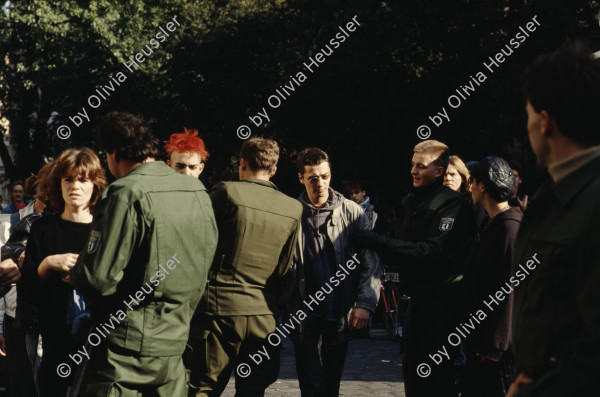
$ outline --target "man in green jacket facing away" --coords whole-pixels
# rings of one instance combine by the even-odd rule
[[[191,371],[189,396],[218,396],[223,392],[235,367],[236,371],[236,396],[263,396],[266,388],[277,379],[279,372],[279,347],[267,342],[267,336],[275,331],[278,309],[278,299],[283,293],[283,280],[290,267],[296,245],[302,211],[300,203],[278,191],[276,187],[269,179],[275,174],[280,149],[275,141],[261,138],[253,138],[243,143],[240,155],[239,182],[222,182],[213,187],[211,195],[219,232],[219,239],[215,259],[210,271],[208,286],[192,323],[190,345],[193,350],[187,364]]]
[[[524,77],[524,89],[527,100],[527,127],[530,143],[540,165],[548,169],[552,181],[541,187],[531,200],[523,219],[515,248],[513,263],[514,279],[522,283],[515,288],[512,328],[513,343],[518,375],[506,396],[587,396],[600,394],[600,266],[598,244],[600,237],[600,136],[598,132],[598,116],[600,112],[600,60],[592,58],[591,50],[572,45],[542,56],[529,68]]]
[[[78,351],[70,355],[71,360],[85,370],[76,377],[74,396],[136,396],[147,395],[171,397],[187,395],[186,373],[182,360],[193,312],[204,290],[207,274],[216,249],[217,233],[211,202],[205,188],[199,180],[178,174],[160,161],[153,161],[158,153],[158,142],[141,119],[126,113],[113,112],[108,115],[99,128],[99,138],[107,157],[110,172],[117,178],[103,193],[96,207],[87,248],[70,271],[70,283],[84,295],[91,312],[92,326],[85,345]]]

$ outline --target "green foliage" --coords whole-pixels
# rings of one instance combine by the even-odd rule
[[[14,169],[0,147],[10,178],[20,177],[38,168],[44,157],[52,157],[68,146],[94,145],[92,127],[104,113],[116,109],[144,114],[162,140],[186,127],[199,129],[212,155],[203,176],[209,183],[235,175],[234,157],[242,144],[235,131],[240,124],[249,124],[254,135],[276,137],[284,150],[276,182],[289,192],[299,191],[290,155],[306,146],[319,146],[332,153],[336,179],[360,179],[385,188],[401,189],[406,177],[411,147],[419,141],[414,131],[445,104],[449,94],[482,68],[482,62],[497,52],[522,24],[537,14],[543,26],[467,101],[453,113],[451,122],[433,131],[433,138],[448,142],[455,152],[469,160],[493,153],[515,157],[515,141],[525,146],[523,102],[519,92],[519,77],[525,65],[539,52],[555,47],[566,38],[583,38],[600,49],[600,30],[597,19],[598,1],[537,0],[417,1],[326,0],[318,2],[304,0],[158,1],[59,0],[55,1],[21,0],[10,3],[10,14],[0,13],[0,58],[8,62],[0,70],[0,114],[10,121],[10,137],[18,147]],[[312,74],[302,65],[356,14],[361,26]],[[182,25],[132,73],[122,64],[141,50],[174,15]],[[304,71],[308,77],[278,109],[268,108],[267,98],[299,71]],[[107,83],[120,71],[128,77],[98,109],[91,109],[87,101],[96,88]],[[72,137],[62,142],[47,123],[52,112],[60,113],[60,123],[72,126]],[[256,128],[247,117],[267,106],[272,121]],[[68,120],[85,106],[91,121],[75,128]]]

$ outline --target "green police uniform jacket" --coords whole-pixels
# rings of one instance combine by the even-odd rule
[[[283,278],[290,268],[300,226],[302,207],[300,203],[278,191],[272,182],[251,178],[238,182],[223,182],[215,185],[210,192],[220,236],[214,262],[209,275],[209,282],[199,309],[205,314],[223,316],[271,315],[277,313],[278,298],[283,294]]]
[[[106,343],[142,356],[166,356],[183,354],[188,337],[190,320],[204,290],[208,271],[214,255],[217,239],[217,231],[211,203],[205,188],[199,180],[176,173],[162,162],[156,161],[142,164],[107,187],[96,206],[88,245],[70,272],[71,284],[85,295],[92,315],[92,333],[87,340],[92,344]]]
[[[600,258],[598,251],[600,235],[600,155],[554,184],[546,185],[532,198],[524,217],[518,237],[513,260],[514,275],[511,281],[515,286],[513,317],[513,345],[519,371],[533,378],[533,382],[522,387],[517,396],[571,396],[598,395],[600,388]]]

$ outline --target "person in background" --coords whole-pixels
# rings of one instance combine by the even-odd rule
[[[12,214],[26,207],[29,202],[25,197],[25,192],[24,181],[18,180],[11,184],[10,191],[11,189],[11,202],[7,205],[6,205],[2,211],[3,214]]]
[[[37,395],[40,358],[37,352],[39,337],[39,325],[37,307],[23,307],[27,303],[19,302],[16,288],[12,288],[0,301],[0,312],[4,308],[5,314],[0,320],[2,324],[2,333],[6,340],[7,362],[7,391],[9,396],[22,397]],[[53,162],[44,165],[39,171],[37,176],[32,176],[27,179],[25,184],[36,192],[30,195],[35,199],[24,209],[11,215],[11,218],[19,217],[24,214],[23,218],[17,221],[6,244],[1,249],[1,257],[2,261],[11,260],[18,265],[20,270],[23,266],[26,245],[30,232],[31,225],[41,217],[47,201],[46,182],[52,168]],[[27,214],[29,208],[33,211]]]
[[[463,161],[457,155],[451,155],[449,158],[449,163],[444,176],[444,185],[461,194],[473,208],[475,224],[475,230],[477,230],[486,217],[485,212],[482,208],[474,205],[471,195],[471,185],[470,172]],[[455,366],[458,373],[460,374],[466,364],[466,357],[463,344],[461,344],[459,353],[455,361]],[[459,389],[461,389],[460,383],[461,377],[459,374],[457,380]]]
[[[78,308],[83,313],[84,306],[81,302],[81,297],[69,283],[69,269],[74,265],[79,254],[85,247],[96,202],[106,185],[105,175],[97,155],[89,147],[80,149],[67,149],[57,157],[50,175],[41,182],[46,184],[49,207],[57,214],[42,217],[32,225],[26,248],[22,271],[23,276],[17,285],[18,305],[23,301],[38,308],[40,329],[42,338],[43,356],[40,368],[39,391],[41,397],[65,396],[74,376],[61,377],[57,372],[57,367],[68,358],[68,354],[81,347],[82,340],[76,338],[87,331],[83,326],[82,318],[72,316],[71,310]]]
[[[365,190],[360,183],[351,183],[347,184],[345,188],[349,198],[356,203],[360,205],[369,219],[371,225],[371,229],[375,228],[376,220],[377,222],[378,215],[373,204],[371,204],[370,197],[367,196]]]
[[[480,206],[473,204],[473,199],[469,193],[468,203],[472,206],[473,210],[475,226],[475,230],[476,232],[480,230],[487,217],[486,211]],[[470,161],[465,164],[465,166],[468,171],[469,179],[469,183],[472,183],[471,179],[472,171],[476,169],[479,165],[479,161]]]
[[[522,179],[522,175],[520,167],[513,163],[511,167],[512,172],[515,177],[516,181],[516,188],[514,193],[509,202],[510,206],[519,207],[524,213],[527,208],[528,202],[528,196],[523,194],[521,187],[523,181]]]
[[[29,201],[25,199],[25,191],[24,184],[21,180],[17,180],[11,184],[11,191],[12,199],[11,203],[4,207],[1,214],[12,214],[26,207]]]
[[[480,161],[471,174],[472,182],[471,190],[474,204],[484,208],[488,217],[478,234],[465,271],[465,281],[467,293],[467,313],[476,314],[478,310],[485,308],[483,301],[490,301],[489,296],[501,289],[506,292],[506,297],[478,324],[468,337],[466,344],[466,352],[467,362],[461,377],[462,397],[503,397],[508,389],[509,379],[512,373],[507,373],[506,368],[514,367],[510,349],[511,337],[510,331],[514,283],[508,283],[511,276],[513,251],[523,214],[518,207],[512,207],[507,203],[515,189],[515,179],[508,163],[500,157],[488,156]]]
[[[444,180],[443,184],[460,193],[468,195],[470,192],[469,176],[469,172],[463,161],[459,157],[455,155],[451,155],[449,159],[449,164],[444,176]]]
[[[191,176],[198,178],[205,167],[205,163],[209,156],[209,154],[205,147],[204,141],[198,137],[198,131],[184,128],[184,133],[175,133],[171,135],[169,140],[165,142],[165,149],[168,158],[166,164],[178,173]]]
[[[26,200],[31,202],[35,196],[36,192],[35,189],[37,177],[33,172],[30,176],[25,179],[24,184],[24,190],[25,198]]]
[[[27,199],[31,198],[31,201],[23,208],[12,214],[11,213],[10,222],[11,226],[9,231],[11,234],[15,225],[22,219],[26,216],[34,212],[35,201],[37,181],[37,175],[32,175],[26,179],[24,185],[25,192],[25,196]],[[42,213],[39,207],[40,203],[38,201],[38,213]]]

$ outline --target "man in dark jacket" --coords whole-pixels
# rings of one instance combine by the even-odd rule
[[[210,270],[208,286],[192,323],[190,344],[194,350],[189,357],[188,367],[191,371],[189,396],[219,396],[225,388],[236,365],[236,396],[263,396],[266,388],[277,379],[279,372],[279,348],[268,341],[267,336],[275,331],[278,312],[278,299],[283,293],[284,276],[289,271],[298,236],[302,207],[297,201],[278,191],[270,179],[275,173],[280,149],[274,140],[260,138],[253,138],[244,142],[240,153],[239,182],[222,182],[214,186],[211,192],[211,198],[219,231],[219,238],[215,260]],[[249,364],[255,364],[246,372]]]
[[[37,395],[35,391],[38,387],[38,375],[41,358],[38,354],[39,324],[38,306],[17,295],[16,288],[23,292],[29,286],[19,283],[17,287],[10,290],[4,301],[8,302],[14,305],[7,304],[7,309],[5,314],[3,332],[6,336],[8,371],[8,392],[10,396],[21,396],[25,397]],[[32,207],[33,212],[20,219],[22,211],[12,214],[11,218],[17,219],[16,223],[11,229],[11,236],[5,245],[1,247],[1,259],[4,261],[10,258],[22,268],[25,255],[25,250],[33,223],[50,212],[46,210],[47,195],[45,179],[52,173],[53,161],[44,165],[39,171],[34,185],[35,189],[34,199]]]
[[[300,181],[305,187],[306,191],[302,193],[299,199],[304,209],[302,216],[302,230],[295,267],[290,310],[294,315],[288,324],[293,325],[297,372],[302,396],[320,396],[333,397],[338,396],[350,331],[365,328],[371,315],[375,310],[378,299],[380,286],[378,259],[374,253],[366,250],[356,251],[352,245],[355,233],[371,230],[369,219],[360,206],[329,187],[331,179],[331,169],[328,154],[317,148],[308,148],[299,153],[297,163]],[[294,324],[294,318],[300,319]]]
[[[391,270],[399,272],[403,289],[411,298],[406,314],[403,338],[404,355],[403,372],[407,397],[456,396],[454,360],[458,352],[455,344],[449,343],[448,336],[462,320],[462,294],[461,283],[468,253],[473,239],[473,225],[472,212],[461,194],[443,185],[443,178],[449,162],[449,152],[446,144],[429,139],[415,146],[412,161],[413,191],[403,199],[396,209],[396,218],[392,238],[368,233],[362,235],[361,243],[379,248],[390,256]]]
[[[529,139],[539,165],[548,169],[552,181],[541,188],[532,198],[524,217],[515,249],[514,264],[515,273],[526,271],[527,277],[515,291],[513,315],[513,346],[519,374],[506,396],[579,396],[598,395],[600,387],[600,256],[597,251],[600,238],[600,135],[596,132],[600,110],[600,60],[593,60],[591,50],[572,44],[551,54],[540,56],[530,67],[524,77],[528,119],[527,124]],[[535,256],[537,262],[530,263]]]

